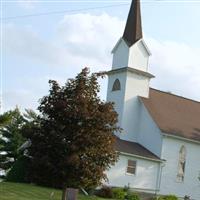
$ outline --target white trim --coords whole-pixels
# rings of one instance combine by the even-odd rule
[[[120,43],[120,42],[124,42],[126,44],[127,48],[130,48],[129,49],[134,45],[139,42],[141,42],[144,47],[146,50],[148,55],[151,56],[152,54],[146,43],[143,38],[139,40],[131,46],[129,47],[124,39],[122,38],[124,37],[120,37],[116,44],[115,45],[111,52],[113,54]]]
[[[113,48],[111,52],[113,54],[116,49],[121,41],[122,41],[122,38],[119,38],[119,39]]]
[[[164,165],[165,164],[161,163],[159,164],[159,168],[157,172],[156,186],[156,195],[157,193],[157,192],[161,191],[160,190],[161,185],[162,173]]]
[[[129,176],[136,176],[137,172],[137,160],[136,159],[127,159],[127,165],[125,174]],[[128,160],[136,162],[135,163],[135,173],[132,174],[132,173],[127,172],[128,167],[131,167],[128,165],[128,161],[130,161]],[[133,168],[133,167],[132,166],[132,168]]]
[[[134,191],[141,192],[148,192],[152,194],[156,193],[154,192],[158,192],[161,190],[157,190],[155,187],[155,189],[147,188],[140,188],[132,187],[129,189]]]
[[[125,172],[125,175],[128,176],[136,176],[136,172],[135,174],[130,174],[132,173]]]
[[[142,39],[138,41],[141,41],[146,50],[150,57],[152,54],[145,41],[143,40],[145,39]]]
[[[120,42],[124,42],[126,44],[127,48],[129,48],[127,44],[123,38],[121,37],[117,42],[111,52],[113,54],[117,48],[119,46]]]
[[[168,137],[177,139],[182,140],[188,142],[197,143],[195,144],[200,144],[200,141],[198,141],[191,139],[186,138],[179,136],[177,136],[169,134],[162,132],[164,134],[161,134],[165,137]]]
[[[166,160],[162,160],[150,158],[145,157],[133,154],[122,152],[118,152],[122,155],[124,155],[133,157],[147,160],[158,162],[162,163]]]

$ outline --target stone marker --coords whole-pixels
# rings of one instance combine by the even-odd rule
[[[78,189],[71,188],[67,188],[67,200],[77,200],[78,190]]]

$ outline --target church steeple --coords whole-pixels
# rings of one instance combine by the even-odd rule
[[[132,0],[132,1],[125,28],[123,36],[120,38],[115,46],[112,51],[113,55],[113,69],[127,67],[131,67],[131,68],[140,70],[144,72],[148,72],[148,64],[149,56],[152,55],[143,39],[142,26],[141,13],[140,6],[140,0]]]
[[[132,2],[128,17],[126,25],[123,36],[123,39],[127,42],[129,46],[131,46],[143,37],[142,30],[141,14],[140,5],[140,0],[132,0]]]
[[[107,101],[115,102],[115,110],[117,111],[118,115],[119,126],[123,129],[123,134],[119,133],[116,133],[120,138],[125,140],[137,142],[140,139],[138,134],[142,126],[140,119],[141,103],[138,96],[148,98],[149,94],[149,85],[150,79],[154,77],[153,75],[148,72],[148,68],[149,58],[151,54],[146,44],[143,39],[141,19],[140,4],[140,0],[132,0],[132,2],[123,36],[118,41],[112,51],[113,57],[112,70],[107,73],[109,78],[108,82]]]

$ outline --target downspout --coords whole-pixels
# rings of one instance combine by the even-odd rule
[[[157,173],[156,189],[155,193],[157,196],[157,194],[160,190],[161,182],[162,172],[163,168],[165,165],[164,161],[165,163],[164,159],[161,163],[160,161],[159,168],[159,169]]]

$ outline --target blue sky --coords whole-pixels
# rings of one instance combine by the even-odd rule
[[[130,4],[130,1],[66,1],[33,1],[29,0],[25,1],[10,1],[3,2],[3,54],[3,111],[13,108],[17,105],[21,108],[37,108],[39,98],[48,93],[48,80],[53,79],[57,80],[62,84],[69,78],[75,76],[83,67],[87,66],[91,68],[91,71],[98,71],[111,69],[112,56],[110,52],[120,36],[122,35]],[[200,28],[199,24],[200,16],[200,1],[162,1],[144,0],[142,3],[142,17],[144,38],[152,53],[149,69],[156,77],[151,83],[151,86],[161,90],[167,91],[200,101],[200,95]],[[9,19],[6,18],[18,16],[61,11],[68,11],[64,13]],[[100,81],[102,89],[101,94],[102,99],[106,98],[107,79]],[[68,12],[70,11],[97,7],[112,6],[114,7],[100,8],[84,11]],[[127,5],[115,6],[121,4]]]

